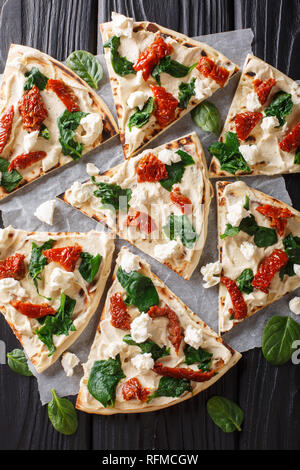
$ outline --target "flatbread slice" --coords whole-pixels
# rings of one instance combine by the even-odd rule
[[[163,282],[152,273],[149,264],[123,247],[119,253],[111,287],[108,292],[105,305],[88,360],[84,367],[84,375],[81,381],[76,406],[80,410],[90,413],[109,415],[117,413],[131,413],[155,411],[177,404],[201,392],[217,381],[240,359],[241,355],[229,346],[176,296]]]
[[[220,141],[210,147],[210,151],[213,156],[210,166],[210,177],[220,177],[244,174],[249,175],[273,175],[283,173],[300,172],[300,86],[290,78],[275,68],[250,53],[246,59],[240,80],[219,140]]]
[[[27,232],[10,227],[0,230],[0,310],[6,320],[19,340],[37,372],[41,373],[56,361],[67,348],[80,336],[98,307],[110,270],[115,241],[108,233],[92,231],[86,233],[72,232]]]
[[[186,279],[190,278],[199,261],[206,240],[208,217],[213,190],[208,178],[205,155],[199,139],[195,132],[145,152],[109,170],[102,175],[91,177],[91,181],[82,184],[76,181],[66,192],[59,196],[65,202],[71,205],[90,217],[105,224],[119,236],[167,266]]]
[[[297,210],[278,200],[239,181],[234,183],[224,182],[217,182],[218,206],[218,217],[219,253],[222,270],[219,292],[219,328],[220,334],[228,331],[252,315],[300,286],[300,214]]]
[[[100,25],[104,48],[118,119],[121,140],[125,159],[137,153],[148,143],[221,87],[225,86],[231,78],[240,68],[222,54],[206,44],[191,39],[184,35],[148,21],[136,22],[129,18],[113,12],[112,21]]]
[[[104,143],[117,134],[118,130],[113,117],[107,106],[97,93],[69,68],[46,54],[30,47],[12,44],[9,51],[0,89],[0,199],[4,198],[19,188],[52,170],[79,158],[84,154]]]

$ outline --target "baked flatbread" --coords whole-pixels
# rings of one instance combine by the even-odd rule
[[[4,198],[17,189],[45,174],[51,170],[62,166],[74,160],[110,139],[118,133],[117,127],[113,117],[105,103],[93,89],[70,69],[46,54],[29,47],[12,44],[9,51],[0,89],[0,169],[1,173],[0,188],[0,199]]]
[[[292,173],[300,171],[300,154],[297,150],[300,145],[300,86],[289,77],[257,57],[249,54],[246,59],[238,86],[220,137],[218,144],[211,146],[210,150],[213,156],[210,167],[210,177],[230,176],[234,174],[257,175],[261,174],[270,175],[282,173]]]
[[[213,191],[207,175],[206,159],[199,139],[196,132],[145,152],[109,170],[102,175],[92,177],[90,181],[83,183],[75,182],[60,198],[90,217],[105,224],[121,237],[164,264],[186,279],[190,278],[199,261],[206,240],[209,209]]]
[[[42,372],[55,362],[64,351],[80,336],[98,307],[110,270],[114,246],[113,238],[107,233],[92,231],[87,233],[71,232],[27,232],[15,229],[10,226],[0,231],[0,309],[6,320],[23,346],[26,353],[38,372]]]
[[[233,63],[222,54],[206,44],[191,39],[184,35],[147,21],[134,22],[131,18],[112,12],[112,21],[100,25],[104,48],[118,119],[121,140],[125,159],[137,153],[150,141],[221,87],[225,86],[231,76],[239,70],[238,66]],[[147,54],[151,56],[151,63],[145,58]],[[162,102],[164,99],[168,100],[165,107]],[[195,66],[199,63],[199,70]]]
[[[84,412],[108,415],[118,413],[132,413],[153,411],[171,406],[194,396],[214,383],[240,359],[241,355],[232,349],[153,274],[146,262],[123,247],[119,254],[111,288],[108,293],[105,305],[88,360],[84,367],[84,376],[81,381],[76,407]]]
[[[218,219],[219,253],[222,270],[219,292],[219,329],[220,333],[226,332],[254,313],[279,299],[300,286],[300,213],[295,209],[276,199],[248,186],[243,181],[233,183],[225,182],[217,182],[218,204]],[[232,287],[237,295],[237,300],[241,299],[241,306],[233,303],[230,293]]]

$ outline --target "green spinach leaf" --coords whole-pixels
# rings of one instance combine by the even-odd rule
[[[186,345],[185,350],[184,348],[185,359],[185,363],[188,365],[199,363],[198,365],[198,369],[200,369],[204,372],[209,371],[211,367],[211,363],[213,354],[205,350],[200,347],[196,349],[189,345]]]
[[[14,169],[10,172],[8,171],[9,161],[5,159],[0,157],[0,171],[1,173],[0,184],[7,192],[11,192],[12,191],[19,186],[19,184],[23,178],[21,174],[15,169]]]
[[[29,265],[29,275],[33,281],[38,294],[39,292],[38,283],[37,281],[42,279],[40,275],[44,268],[48,263],[47,258],[43,254],[43,250],[47,250],[52,248],[55,241],[50,239],[43,244],[43,245],[39,246],[34,242],[32,242],[32,248],[30,260]]]
[[[220,162],[221,170],[234,174],[239,171],[239,172],[248,173],[251,171],[248,165],[239,150],[239,141],[236,134],[232,132],[227,132],[225,138],[225,142],[217,142],[209,147],[209,152],[217,158]]]
[[[151,306],[158,305],[159,301],[159,297],[155,287],[151,279],[135,271],[128,273],[122,270],[121,265],[117,272],[117,278],[121,285],[126,291],[127,295],[125,302],[128,305],[135,305],[140,312],[147,312]]]
[[[249,196],[247,194],[245,197],[245,203],[243,207],[247,210],[249,210],[250,206]]]
[[[275,94],[271,103],[269,107],[265,109],[265,116],[276,116],[281,126],[286,122],[286,116],[291,113],[293,107],[293,103],[291,98],[291,94],[281,91]]]
[[[220,235],[220,239],[226,238],[228,236],[233,236],[237,235],[241,230],[251,236],[255,235],[254,236],[254,243],[259,247],[264,247],[271,246],[277,242],[277,234],[275,229],[270,228],[258,225],[252,213],[250,215],[242,219],[239,225],[235,227],[230,224],[226,224],[226,229],[224,234]]]
[[[103,75],[103,69],[97,58],[92,54],[84,50],[78,50],[71,53],[68,57],[66,61],[68,66],[82,79],[90,86],[95,89],[99,88],[98,87],[98,82],[102,79]]]
[[[244,419],[244,414],[241,408],[236,404],[232,401],[226,398],[219,396],[215,396],[210,398],[207,402],[207,411],[209,415],[215,424],[222,429],[222,431],[227,433],[232,432],[236,430],[241,431],[241,425]]]
[[[160,74],[164,72],[174,77],[179,78],[185,77],[187,75],[196,67],[197,63],[196,63],[189,67],[182,64],[174,60],[172,60],[170,55],[162,58],[158,64],[153,69],[151,74],[158,84],[161,85]]]
[[[289,361],[292,355],[293,351],[292,345],[295,340],[300,340],[300,325],[290,317],[277,316],[273,316],[266,325],[263,332],[262,341],[262,352],[267,361],[273,365],[281,365]]]
[[[166,225],[162,228],[165,234],[170,240],[176,240],[178,237],[186,248],[192,248],[195,242],[199,239],[199,235],[196,233],[194,228],[189,220],[187,216],[183,215],[179,216],[171,213],[168,217]]]
[[[245,294],[249,294],[253,292],[252,281],[254,277],[253,272],[250,268],[246,268],[248,269],[244,269],[236,281],[238,286],[241,291],[247,293]]]
[[[103,257],[99,254],[98,254],[94,256],[91,254],[87,252],[82,252],[80,256],[82,260],[79,269],[79,271],[81,275],[86,281],[86,282],[91,283],[94,279],[99,269],[102,258]]]
[[[105,48],[109,47],[111,54],[111,62],[113,69],[117,74],[121,76],[125,76],[129,74],[136,74],[136,72],[133,68],[133,63],[129,61],[126,57],[121,57],[118,51],[118,47],[120,46],[120,37],[116,36],[112,36],[103,46]]]
[[[106,360],[95,361],[91,370],[88,382],[88,389],[91,395],[105,407],[113,407],[115,402],[116,394],[116,388],[118,383],[121,379],[126,377],[122,370],[120,356],[118,354],[115,359],[110,358]]]
[[[160,181],[162,187],[170,192],[172,190],[172,186],[177,183],[181,182],[186,166],[191,165],[195,163],[191,155],[184,151],[179,149],[176,153],[181,156],[181,161],[176,162],[169,165],[165,165],[168,173],[168,178]]]
[[[15,349],[8,353],[7,352],[8,365],[13,371],[21,375],[26,376],[33,376],[33,375],[28,366],[28,362],[26,357],[24,351],[20,349]]]
[[[170,354],[170,348],[166,348],[166,346],[160,347],[154,342],[152,340],[148,340],[141,343],[136,343],[132,338],[130,334],[123,336],[123,340],[126,344],[140,347],[141,351],[142,354],[149,353],[151,353],[152,357],[154,361],[162,357],[167,356]]]
[[[237,226],[233,226],[227,222],[225,232],[219,236],[221,237],[219,238],[223,239],[227,237],[228,236],[233,236],[237,235],[240,231],[239,227]]]
[[[162,397],[177,397],[181,396],[185,392],[192,392],[192,388],[189,380],[185,379],[180,379],[169,377],[163,376],[160,380],[158,388],[153,394],[148,397],[148,402],[155,398]]]
[[[43,124],[42,123],[40,130],[39,136],[42,137],[47,140],[50,140],[50,136],[51,137],[49,129]]]
[[[79,125],[82,118],[89,114],[80,111],[74,112],[70,112],[65,109],[64,113],[59,116],[57,121],[60,135],[59,141],[62,147],[62,153],[72,158],[76,161],[81,157],[83,148],[83,144],[78,142],[74,140],[76,130]]]
[[[258,228],[255,233],[254,238],[254,243],[259,247],[264,247],[271,246],[277,242],[277,234],[275,229],[270,228],[262,226],[258,226]]]
[[[71,435],[75,433],[78,427],[78,420],[75,408],[71,401],[65,398],[58,398],[54,389],[51,390],[52,396],[52,400],[48,404],[48,416],[54,428],[59,432],[65,435]]]
[[[27,79],[24,86],[24,90],[28,90],[32,89],[32,88],[35,84],[41,91],[45,89],[48,82],[48,77],[47,77],[41,73],[37,67],[32,67],[30,71],[25,73],[25,76]]]
[[[119,185],[101,182],[96,182],[95,177],[91,177],[92,181],[98,188],[94,193],[96,197],[100,198],[104,208],[110,208],[112,205],[116,210],[120,210],[125,213],[130,206],[129,203],[132,194],[132,190],[128,188],[124,189],[119,186]]]
[[[152,113],[154,109],[154,98],[150,97],[146,102],[141,110],[137,107],[135,112],[132,114],[130,116],[128,124],[129,129],[131,132],[132,127],[142,128],[149,120]]]
[[[205,131],[214,133],[219,135],[221,131],[221,121],[220,114],[216,106],[208,101],[204,101],[197,106],[191,111],[191,115],[193,120],[196,125]]]
[[[179,99],[178,107],[181,108],[186,109],[192,96],[196,95],[195,94],[195,77],[193,77],[191,81],[188,83],[181,82],[179,86],[178,101]]]
[[[289,276],[294,276],[295,274],[293,266],[295,264],[300,264],[300,237],[294,236],[291,233],[283,239],[284,251],[288,255],[289,259],[288,263],[280,270],[279,275],[282,281],[286,273]]]

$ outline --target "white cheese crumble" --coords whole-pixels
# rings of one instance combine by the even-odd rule
[[[293,267],[295,273],[299,278],[300,276],[300,265],[298,264],[294,264]]]
[[[143,354],[138,354],[131,359],[131,362],[134,367],[140,372],[146,372],[152,369],[154,365],[154,361],[152,357],[151,353],[147,353]]]
[[[25,290],[21,285],[19,281],[12,278],[3,278],[5,279],[0,279],[0,301],[4,303],[7,303],[15,297],[18,298],[22,298],[26,296],[26,292]]]
[[[162,149],[158,154],[158,158],[161,162],[165,164],[170,165],[173,163],[175,163],[181,161],[181,159],[180,155],[173,151],[168,149]]]
[[[261,104],[256,93],[254,92],[250,92],[252,93],[247,94],[246,107],[248,111],[250,111],[254,112],[260,109],[262,105]]]
[[[98,175],[100,170],[98,168],[94,163],[87,163],[86,168],[87,174],[90,176],[96,176]]]
[[[146,313],[143,313],[137,317],[132,321],[131,326],[131,331],[130,331],[132,339],[137,343],[140,343],[146,341],[150,336],[151,338],[151,334],[149,330],[151,326],[152,322],[152,318]]]
[[[205,288],[209,288],[218,284],[220,281],[219,275],[220,275],[222,269],[222,265],[218,260],[217,262],[211,263],[206,264],[206,265],[201,267],[200,271],[202,275],[205,282],[206,283],[202,286]]]
[[[297,315],[300,315],[300,297],[296,297],[298,296],[295,297],[289,301],[289,307],[292,312]]]
[[[48,200],[39,205],[36,209],[34,213],[35,217],[36,217],[42,222],[51,225],[53,225],[53,219],[55,207],[55,200]]]
[[[134,148],[138,148],[142,143],[145,135],[145,132],[139,128],[135,127],[132,127],[131,132],[128,127],[127,125],[126,127],[125,136],[125,140],[126,144],[132,145]]]
[[[195,85],[195,89],[194,87],[195,93],[195,98],[198,100],[203,100],[203,99],[208,97],[211,96],[212,92],[211,88],[209,85],[209,81],[206,77],[205,79],[196,78]]]
[[[244,207],[244,200],[240,199],[235,203],[227,206],[227,220],[230,225],[235,226],[239,224],[243,218],[247,216],[247,212],[245,208]]]
[[[59,157],[61,154],[61,146],[59,145],[54,145],[54,147],[53,145],[48,153],[47,151],[47,155],[42,161],[42,168],[44,172],[45,172],[56,166],[59,162]]]
[[[182,253],[183,247],[183,246],[180,240],[172,240],[167,243],[161,244],[156,245],[154,248],[154,257],[155,257],[160,260],[163,261],[173,256],[173,255]]]
[[[239,146],[239,150],[242,155],[247,163],[250,165],[251,165],[255,164],[257,159],[258,153],[257,145],[251,145],[245,144]]]
[[[67,290],[72,284],[75,280],[75,277],[73,272],[69,272],[65,270],[58,267],[55,267],[51,273],[49,281],[51,290]]]
[[[73,376],[74,370],[73,370],[80,362],[79,358],[74,354],[67,351],[62,355],[61,364],[67,376],[68,377],[69,377]]]
[[[136,85],[142,85],[144,82],[143,73],[141,70],[137,72],[135,77],[135,81]]]
[[[127,103],[128,107],[132,109],[138,107],[141,111],[143,107],[148,98],[148,94],[142,91],[136,91],[132,93],[131,93],[127,101]]]
[[[102,133],[103,129],[103,121],[101,116],[97,113],[89,113],[88,115],[82,118],[78,127],[76,131],[76,139],[80,142],[84,144],[93,144],[97,138],[99,138]]]
[[[121,14],[114,12],[112,12],[111,16],[112,20],[112,24],[113,32],[118,36],[125,36],[129,38],[133,37],[132,36],[133,28],[133,20],[132,18],[128,18],[125,16]]]
[[[110,342],[105,348],[104,353],[104,359],[110,359],[108,358],[115,359],[116,355],[120,353],[124,348],[125,345],[123,344]]]
[[[277,117],[273,116],[268,116],[270,117],[265,117],[263,118],[261,123],[261,127],[264,133],[265,134],[269,134],[274,131],[278,131],[278,128],[276,127],[280,126],[280,124]]]
[[[76,206],[76,205],[80,205],[86,202],[92,197],[93,193],[93,188],[89,185],[85,183],[83,184],[77,181],[75,181],[72,185],[68,194],[68,198],[70,203]]]
[[[137,184],[134,188],[133,186],[130,201],[130,206],[137,209],[141,209],[143,205],[151,202],[151,200],[156,199],[157,195],[157,186],[152,183],[145,183],[141,184]]]
[[[168,44],[173,44],[178,42],[173,38],[170,36],[168,36],[164,38],[164,42]]]
[[[202,332],[201,330],[194,327],[192,325],[188,325],[186,329],[185,328],[184,339],[185,343],[191,346],[196,349],[200,347],[203,342],[203,337]]]
[[[256,248],[255,247],[252,243],[245,241],[240,245],[240,249],[244,257],[248,260],[250,260],[253,256]]]
[[[133,271],[137,271],[140,269],[139,258],[138,256],[134,254],[129,251],[124,251],[121,258],[120,265],[123,271],[127,273],[129,273]]]
[[[34,131],[26,134],[24,138],[24,152],[27,153],[31,152],[33,149],[37,141],[39,135],[39,131]]]

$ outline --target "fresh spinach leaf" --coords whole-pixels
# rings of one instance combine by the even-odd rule
[[[280,270],[279,275],[282,281],[286,273],[289,276],[294,276],[295,274],[293,266],[295,264],[300,264],[300,237],[294,236],[291,233],[283,239],[284,251],[288,255],[289,259],[288,263]]]
[[[91,395],[105,407],[113,407],[115,402],[116,394],[116,388],[118,383],[121,379],[126,377],[121,366],[120,355],[117,355],[115,359],[110,358],[106,360],[95,361],[90,372],[88,383],[88,389]]]
[[[262,341],[262,352],[267,361],[273,365],[281,365],[289,361],[292,355],[293,351],[292,345],[295,340],[300,340],[300,325],[290,317],[277,316],[273,316],[266,325],[263,332]]]
[[[55,390],[53,389],[51,390],[52,396],[52,400],[48,404],[48,416],[54,428],[59,432],[65,435],[71,435],[75,433],[78,427],[78,420],[75,408],[71,401],[65,398],[59,398],[56,394]]]
[[[245,197],[245,202],[243,207],[247,210],[249,210],[250,206],[249,196],[247,194]]]
[[[227,433],[232,432],[236,430],[241,431],[241,425],[244,419],[244,414],[241,408],[237,404],[230,400],[226,398],[219,396],[215,396],[210,398],[207,402],[207,411],[209,415],[215,424],[222,429],[222,431]]]
[[[181,82],[179,86],[178,101],[179,99],[178,107],[181,108],[186,109],[191,98],[191,97],[195,95],[195,77],[193,77],[191,81],[188,83]]]
[[[199,239],[199,235],[196,233],[194,228],[189,220],[187,216],[183,215],[179,216],[171,213],[168,217],[166,225],[162,228],[165,234],[170,240],[176,240],[178,237],[186,248],[192,248],[195,242]]]
[[[128,188],[124,189],[119,186],[119,185],[101,182],[96,181],[95,177],[91,177],[92,181],[98,188],[94,193],[96,197],[100,198],[104,208],[108,208],[112,205],[116,210],[120,210],[125,213],[129,207],[129,202],[132,194],[132,190]],[[126,202],[124,201],[126,197]]]
[[[149,120],[152,113],[154,109],[154,98],[150,97],[146,102],[141,110],[137,107],[135,112],[132,114],[130,116],[128,124],[129,129],[131,132],[132,127],[142,128]]]
[[[293,103],[291,98],[291,94],[281,91],[275,94],[271,103],[269,107],[265,109],[265,116],[275,116],[278,120],[281,127],[286,121],[285,117],[291,113],[293,107]]]
[[[74,139],[76,130],[79,125],[82,118],[89,114],[80,111],[74,112],[70,112],[66,109],[58,118],[58,127],[60,135],[59,141],[62,147],[62,151],[64,155],[70,156],[73,160],[77,160],[81,157],[82,153],[83,147],[82,143],[76,142]]]
[[[30,260],[29,265],[29,275],[33,281],[38,294],[39,292],[38,283],[37,281],[42,279],[40,275],[44,268],[48,263],[47,258],[43,254],[43,250],[47,250],[52,248],[55,241],[50,239],[43,244],[44,245],[39,246],[34,242],[32,242],[32,248]]]
[[[125,302],[128,305],[135,305],[140,312],[147,312],[151,306],[158,305],[159,301],[159,297],[155,287],[151,279],[135,271],[128,273],[124,272],[120,266],[117,272],[117,278],[121,285],[126,291],[127,295]]]
[[[294,164],[300,164],[300,145],[296,150],[295,156],[294,159]]]
[[[60,307],[55,315],[49,315],[43,318],[42,324],[41,328],[35,331],[39,339],[45,344],[49,351],[48,357],[50,356],[57,350],[53,342],[53,335],[64,335],[68,336],[70,331],[77,331],[72,321],[72,315],[76,304],[76,300],[71,298],[62,292],[60,302]]]
[[[192,118],[195,124],[199,127],[205,131],[214,133],[219,135],[221,131],[221,121],[220,114],[216,106],[208,101],[204,101],[194,108],[191,113]]]
[[[205,350],[200,347],[196,349],[189,345],[186,345],[185,350],[184,348],[185,359],[185,363],[188,365],[199,363],[198,365],[198,369],[200,369],[204,372],[209,371],[211,367],[211,362],[213,354]]]
[[[195,163],[191,155],[184,151],[179,149],[176,153],[181,156],[181,161],[173,163],[170,165],[166,165],[166,169],[168,173],[168,178],[160,181],[161,186],[165,189],[170,192],[172,190],[172,186],[177,183],[180,183],[184,173],[186,167]]]
[[[148,397],[148,402],[155,398],[162,397],[177,397],[181,396],[185,392],[192,392],[192,388],[189,380],[185,379],[180,379],[169,377],[163,376],[160,380],[158,388],[153,394]]]
[[[259,247],[264,247],[271,246],[277,242],[277,234],[275,229],[270,228],[262,226],[258,226],[258,228],[255,233],[254,236],[254,243]]]
[[[118,47],[120,46],[120,37],[116,36],[112,36],[103,46],[105,48],[109,47],[111,54],[111,62],[113,69],[117,74],[121,76],[125,76],[129,74],[136,74],[136,72],[133,68],[133,63],[129,61],[126,57],[121,57],[118,51]]]
[[[158,84],[161,85],[160,74],[164,72],[174,77],[179,78],[185,77],[187,75],[196,67],[197,63],[196,63],[189,67],[182,64],[174,60],[172,60],[170,54],[161,59],[159,63],[153,69],[151,74]]]
[[[250,215],[242,219],[238,227],[239,229],[240,230],[252,236],[253,235],[257,232],[258,228],[258,225],[253,214],[250,214]]]
[[[227,132],[225,138],[225,142],[217,142],[209,147],[209,152],[217,158],[220,162],[221,166],[221,170],[234,174],[239,171],[239,172],[248,173],[251,171],[248,165],[239,150],[239,141],[236,134],[232,132]]]
[[[94,279],[99,269],[102,258],[103,257],[99,254],[98,254],[94,256],[91,254],[87,252],[82,252],[80,256],[82,260],[79,269],[79,271],[81,275],[86,281],[86,282],[91,283]]]
[[[68,57],[66,61],[68,66],[82,79],[90,86],[95,89],[99,88],[98,87],[98,82],[102,79],[103,75],[103,69],[97,58],[89,52],[82,50],[78,50],[71,53]]]
[[[20,349],[15,349],[8,353],[7,352],[8,365],[13,371],[21,375],[26,376],[33,376],[33,375],[28,366],[28,362],[26,357],[24,351]]]
[[[237,226],[233,226],[227,222],[225,232],[219,236],[221,237],[219,238],[223,239],[227,237],[228,236],[233,236],[237,235],[240,231],[239,227]]]
[[[162,357],[167,356],[170,354],[170,348],[166,348],[166,346],[160,347],[154,342],[152,340],[148,340],[141,343],[136,343],[132,338],[130,334],[123,336],[123,340],[126,344],[140,347],[142,354],[149,353],[151,353],[152,357],[154,361]]]
[[[48,128],[43,124],[42,123],[40,130],[39,136],[40,136],[46,139],[46,140],[50,140],[50,132]]]
[[[228,236],[234,236],[241,231],[246,233],[251,236],[255,235],[254,236],[254,243],[259,247],[264,247],[271,246],[277,242],[277,234],[275,229],[270,228],[258,225],[252,213],[250,215],[242,219],[239,225],[235,227],[230,224],[226,224],[226,229],[224,234],[220,235],[220,239],[226,238]]]
[[[27,79],[24,86],[24,90],[28,90],[32,89],[32,88],[35,84],[41,91],[45,89],[48,82],[48,77],[47,77],[41,73],[37,67],[32,67],[30,71],[25,73],[25,76]]]
[[[247,293],[245,294],[249,294],[253,292],[252,281],[254,277],[253,272],[250,268],[248,268],[243,270],[239,277],[237,278],[236,282],[238,286],[241,291]]]
[[[10,172],[8,171],[9,161],[5,159],[0,157],[0,171],[1,173],[0,184],[7,192],[11,192],[12,191],[19,186],[19,184],[23,178],[21,174],[15,169],[14,169]]]

